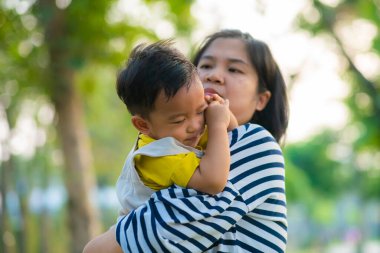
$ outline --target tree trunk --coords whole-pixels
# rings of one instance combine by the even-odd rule
[[[99,232],[97,217],[97,213],[90,201],[90,194],[95,185],[94,174],[92,171],[92,157],[90,151],[89,141],[83,121],[82,105],[72,86],[72,73],[68,72],[65,76],[60,75],[59,78],[70,80],[70,86],[64,94],[60,94],[60,98],[54,101],[56,112],[58,117],[57,130],[62,146],[65,165],[65,182],[68,193],[69,227],[72,240],[72,252],[82,252],[84,245]]]
[[[7,138],[0,143],[2,147],[2,153],[3,161],[0,161],[0,193],[1,191],[0,200],[0,212],[1,216],[0,221],[0,253],[12,253],[16,251],[16,244],[15,235],[11,225],[9,217],[8,208],[7,198],[8,190],[11,186],[10,184],[13,170],[13,162],[12,157],[9,151],[8,145],[8,138]],[[8,113],[6,108],[3,115],[2,115],[10,128]]]
[[[41,211],[39,215],[39,249],[38,247],[40,253],[45,253],[54,252],[51,250],[55,247],[50,247],[52,240],[51,219],[49,214],[48,207],[45,202],[42,206]],[[38,151],[39,161],[41,161],[41,173],[40,177],[41,181],[41,186],[43,193],[47,193],[49,186],[49,180],[51,176],[50,170],[51,172],[50,163],[46,160],[49,153],[48,148],[44,148],[44,151]]]
[[[0,179],[1,179],[0,185],[1,191],[1,198],[0,196],[1,204],[1,208],[0,213],[1,211],[0,230],[0,253],[7,253],[14,252],[14,236],[10,225],[6,199],[8,186],[7,184],[10,179],[10,171],[11,167],[10,160],[6,160],[8,161],[3,161],[0,165],[1,175]]]
[[[68,194],[68,209],[69,231],[71,239],[71,252],[76,253],[81,253],[86,243],[92,238],[100,232],[100,229],[97,211],[90,201],[90,194],[95,186],[95,179],[93,169],[92,155],[90,149],[89,140],[83,119],[82,103],[75,90],[74,79],[75,70],[70,67],[70,54],[72,50],[67,42],[70,36],[67,32],[66,17],[65,10],[58,10],[54,1],[48,0],[42,0],[38,2],[41,14],[40,21],[45,28],[45,40],[48,47],[49,57],[49,67],[47,70],[50,77],[48,87],[52,101],[55,107],[56,113],[58,119],[56,127],[58,136],[60,140],[63,154],[65,169],[64,174],[66,187]]]
[[[25,175],[21,175],[23,172],[20,171],[20,166],[18,166],[14,172],[15,177],[16,177],[13,181],[17,182],[15,186],[19,204],[19,211],[20,211],[18,219],[19,226],[17,226],[17,234],[16,238],[18,250],[19,253],[26,253],[27,251],[29,227],[28,216],[29,218],[28,212],[29,214],[27,203],[29,195],[28,192],[28,183],[25,177]]]

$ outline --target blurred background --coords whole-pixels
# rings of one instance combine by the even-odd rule
[[[114,186],[127,154],[135,139],[136,132],[131,126],[128,112],[115,93],[115,76],[136,43],[176,37],[177,47],[190,58],[205,36],[222,28],[235,28],[243,30],[268,43],[285,76],[289,93],[291,116],[286,142],[283,150],[286,160],[286,183],[289,227],[288,252],[295,253],[317,252],[336,253],[380,253],[380,0],[184,0],[118,0],[2,0],[0,4],[0,216],[0,253],[52,252],[56,253],[81,252],[86,242],[114,224],[119,211]]]

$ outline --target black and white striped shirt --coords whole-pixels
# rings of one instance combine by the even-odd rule
[[[117,224],[116,237],[124,252],[254,252],[285,252],[287,237],[287,231],[284,160],[280,147],[268,131],[260,126],[252,124],[245,124],[229,132],[231,159],[229,179],[223,192],[213,196],[203,194],[192,189],[186,189],[176,186],[155,192],[147,202],[119,220]]]

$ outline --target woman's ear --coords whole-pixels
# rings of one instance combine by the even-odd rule
[[[148,121],[142,117],[138,115],[133,115],[131,119],[131,121],[133,125],[137,130],[143,134],[147,135],[149,133],[149,129],[150,130]]]
[[[256,108],[256,110],[261,111],[265,108],[271,97],[271,92],[267,90],[268,91],[263,92],[259,94],[258,95],[258,102]]]

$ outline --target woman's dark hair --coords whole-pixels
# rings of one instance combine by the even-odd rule
[[[286,87],[283,77],[279,68],[271,53],[271,52],[267,44],[259,40],[254,39],[250,34],[241,32],[240,30],[223,30],[210,35],[206,38],[193,58],[194,65],[197,66],[206,49],[210,46],[212,42],[219,38],[230,38],[239,39],[245,43],[248,55],[251,62],[257,73],[259,82],[259,93],[269,90],[271,92],[271,96],[265,108],[261,111],[256,111],[250,121],[252,123],[259,124],[268,130],[279,143],[285,133],[288,125],[288,105]]]

